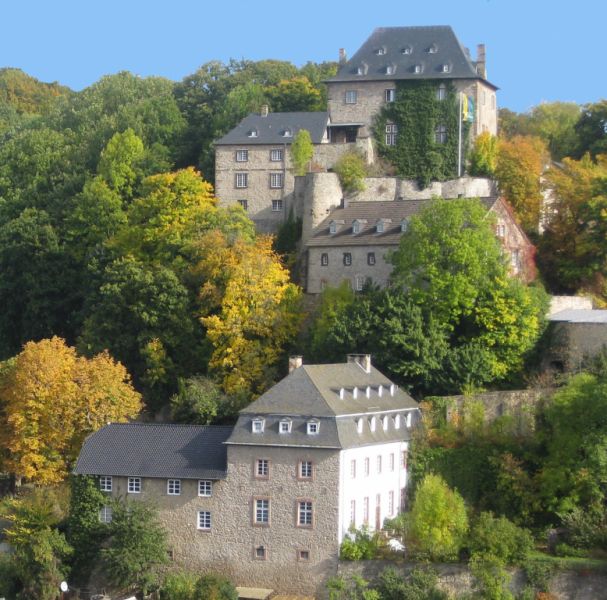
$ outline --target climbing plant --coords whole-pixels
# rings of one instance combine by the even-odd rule
[[[387,104],[381,109],[375,121],[374,134],[379,153],[395,166],[398,175],[403,178],[416,180],[421,187],[427,187],[430,182],[458,177],[458,152],[459,130],[458,125],[459,105],[457,93],[453,85],[446,81],[440,94],[438,84],[434,81],[398,81],[396,85],[395,101]],[[466,122],[462,126],[462,165],[465,161],[465,149],[467,145],[468,126]],[[387,131],[386,125],[396,125],[396,131]],[[388,137],[390,133],[397,133],[392,139]]]

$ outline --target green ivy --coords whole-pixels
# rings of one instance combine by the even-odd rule
[[[399,176],[403,178],[416,180],[424,189],[432,181],[439,181],[458,177],[458,126],[459,104],[456,90],[451,83],[446,83],[446,94],[443,100],[437,100],[438,85],[436,81],[398,81],[396,85],[395,101],[384,106],[375,121],[374,134],[379,153],[394,165]],[[396,145],[387,145],[385,140],[386,126],[390,122],[397,125]],[[462,164],[465,164],[465,154],[469,127],[465,122],[462,128]],[[435,142],[435,131],[438,125],[446,126],[446,143]]]

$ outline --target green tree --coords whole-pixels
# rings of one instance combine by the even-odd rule
[[[402,577],[394,568],[388,567],[382,571],[376,584],[381,600],[448,600],[449,596],[447,592],[441,590],[437,587],[438,579],[436,572],[430,569],[415,568],[407,578]]]
[[[544,102],[532,108],[529,118],[529,133],[539,137],[545,141],[553,159],[559,161],[568,156],[573,156],[577,149],[578,141],[575,125],[579,121],[581,109],[578,104],[571,102]]]
[[[591,103],[584,106],[578,121],[575,125],[575,131],[578,137],[578,146],[573,158],[582,158],[587,152],[594,158],[600,154],[607,154],[607,133],[606,129],[607,117],[607,100],[602,100],[595,103]]]
[[[221,413],[225,413],[228,409],[228,399],[223,393],[220,387],[208,378],[200,376],[194,376],[186,379],[180,379],[178,383],[178,392],[171,397],[171,416],[173,421],[181,423],[208,425]]]
[[[430,474],[426,476],[417,488],[410,516],[409,529],[410,539],[417,555],[426,557],[433,561],[455,560],[464,543],[465,537],[468,531],[468,519],[463,499],[457,491],[451,490],[440,476]]]
[[[300,75],[288,80],[282,80],[277,84],[268,88],[266,93],[273,111],[278,112],[309,111],[319,111],[323,109],[325,104],[319,89],[311,84],[307,77]]]
[[[342,188],[347,193],[354,193],[365,189],[364,177],[366,177],[367,171],[364,159],[358,152],[352,151],[341,155],[333,167],[333,171],[338,175]]]
[[[194,593],[191,600],[238,600],[238,594],[235,587],[226,577],[214,574],[208,574],[201,577],[196,583]]]
[[[290,151],[294,174],[300,176],[305,175],[309,168],[310,162],[314,153],[314,149],[309,131],[304,129],[300,129],[295,136],[292,143]]]
[[[15,68],[0,68],[0,104],[6,104],[11,106],[21,113],[41,114],[48,111],[58,98],[70,95],[70,89],[57,83],[44,83],[20,70]]]
[[[483,132],[475,138],[473,147],[468,156],[469,162],[468,172],[471,176],[482,177],[492,177],[496,170],[498,150],[498,139],[487,132]]]
[[[160,569],[167,561],[166,532],[159,522],[156,512],[149,504],[137,501],[125,503],[119,501],[112,503],[112,521],[109,526],[109,543],[101,552],[105,575],[111,583],[122,588],[133,585],[137,586],[146,595],[159,581]]]

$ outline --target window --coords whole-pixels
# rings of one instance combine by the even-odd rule
[[[281,149],[271,149],[270,152],[270,161],[274,162],[278,162],[283,160],[283,150]]]
[[[254,138],[258,137],[258,133],[257,129],[253,129],[249,131],[247,135],[248,135],[248,137]]]
[[[439,144],[445,144],[447,141],[447,128],[445,125],[441,124],[436,127],[435,132],[435,142]]]
[[[359,76],[364,74],[364,68],[363,66],[359,66],[358,65],[356,74],[359,75]]]
[[[346,266],[351,266],[352,262],[352,257],[351,253],[344,253],[343,256],[343,264]]]
[[[501,238],[505,237],[506,232],[506,228],[505,224],[501,223],[500,222],[497,226],[497,236]]]
[[[128,493],[141,493],[141,478],[137,477],[129,477],[128,480]]]
[[[246,211],[248,210],[248,200],[244,199],[239,199],[238,202],[241,207]]]
[[[282,198],[277,200],[272,200],[272,211],[274,212],[278,212],[283,210],[283,202]]]
[[[239,162],[247,162],[248,160],[248,149],[242,149],[236,151],[236,161]]]
[[[397,91],[393,88],[388,88],[390,89],[385,89],[385,102],[394,102],[395,100],[395,91]]]
[[[363,429],[364,423],[363,418],[360,418],[356,420],[357,426],[357,431],[360,435],[363,431]]]
[[[254,523],[257,524],[265,525],[269,524],[270,506],[270,499],[256,499],[254,502]]]
[[[386,53],[386,48],[382,47],[376,49],[376,54],[379,55],[385,55]]]
[[[312,479],[313,475],[313,465],[312,461],[301,461],[299,464],[298,477],[301,479]]]
[[[394,471],[395,467],[395,457],[394,453],[391,453],[389,456],[389,467],[390,471]]]
[[[401,467],[402,469],[406,469],[407,467],[407,460],[408,452],[405,450],[401,452]]]
[[[248,173],[236,173],[235,176],[235,187],[239,189],[247,188],[248,186]]]
[[[355,527],[356,519],[356,504],[355,500],[351,500],[350,505],[350,524]]]
[[[112,490],[112,477],[110,476],[101,476],[100,479],[100,490],[104,492],[111,492]]]
[[[486,93],[483,89],[481,97],[481,102],[483,106],[486,104]]]
[[[292,422],[290,419],[284,419],[279,422],[279,432],[282,434],[291,432]]]
[[[269,459],[257,459],[255,466],[255,476],[258,478],[269,478]]]
[[[396,123],[386,123],[385,130],[385,139],[386,145],[391,146],[396,145],[397,133],[398,129]]]
[[[394,416],[394,427],[395,429],[399,429],[400,427],[400,414],[399,416],[398,414]]]
[[[355,278],[355,290],[358,291],[362,291],[364,287],[365,279],[363,276],[359,275],[358,274]]]
[[[496,99],[495,94],[491,94],[491,108],[494,109],[496,108]]]
[[[402,220],[401,221],[401,232],[403,232],[403,233],[407,232],[409,225],[409,221],[408,219],[404,219]]]
[[[437,46],[434,44],[430,46],[427,51],[430,54],[436,54],[438,50]]]
[[[307,434],[309,435],[313,435],[318,434],[319,430],[319,422],[315,421],[311,421],[307,423]]]
[[[308,550],[298,550],[297,553],[297,557],[299,561],[309,561],[310,559],[310,551]]]
[[[446,99],[447,91],[447,87],[443,84],[441,84],[437,89],[436,95],[436,99],[440,101],[442,101]]]
[[[395,69],[394,70],[394,66],[390,65],[387,65],[385,69],[386,74],[393,74]]]
[[[516,274],[520,272],[521,266],[520,251],[517,249],[513,249],[510,256],[510,261],[512,272]]]
[[[265,560],[267,556],[267,552],[265,547],[263,546],[256,546],[254,550],[254,558],[257,560]]]
[[[382,470],[382,456],[380,455],[378,455],[376,461],[376,466],[378,475],[379,474],[381,474]]]
[[[408,412],[406,416],[406,426],[407,428],[411,428],[412,422],[412,413],[410,412]]]
[[[292,137],[293,134],[291,129],[289,128],[284,128],[286,129],[282,132],[282,136],[285,137]]]
[[[345,103],[348,104],[356,104],[357,102],[357,91],[355,90],[349,90],[345,92]]]
[[[389,491],[388,496],[388,515],[393,517],[394,513],[394,491]]]
[[[211,515],[210,511],[198,511],[197,528],[200,530],[207,530],[207,531],[211,529]]]
[[[252,432],[255,433],[263,433],[264,430],[265,420],[260,418],[257,418],[252,420]]]
[[[352,228],[352,233],[354,234],[358,234],[360,231],[360,222],[355,220],[353,223]]]
[[[212,481],[208,480],[198,480],[198,496],[205,497],[212,497]]]
[[[416,64],[414,67],[414,72],[415,74],[419,74],[422,73],[422,65],[420,64]]]
[[[370,418],[369,423],[370,427],[370,431],[374,432],[376,428],[376,417],[374,416]]]
[[[412,54],[413,49],[411,46],[407,46],[403,48],[402,47],[401,53],[405,55],[409,55]]]
[[[281,189],[283,186],[283,173],[279,172],[277,173],[270,173],[270,188],[275,189]]]
[[[321,256],[321,266],[328,266],[329,262],[329,257],[327,253],[322,253]]]
[[[112,519],[112,508],[109,506],[103,506],[99,511],[99,522],[107,524],[111,523]]]
[[[181,480],[177,479],[167,479],[167,495],[180,495],[181,491]]]
[[[364,525],[368,525],[369,521],[369,499],[370,498],[366,497],[363,500],[363,523]]]
[[[364,472],[365,476],[369,476],[370,472],[370,460],[368,457],[364,459]]]
[[[333,220],[330,224],[329,230],[330,234],[335,234],[337,230],[337,225]]]
[[[373,266],[376,264],[376,260],[375,253],[373,252],[369,252],[367,255],[367,263],[369,266]]]
[[[298,526],[303,527],[311,527],[313,524],[313,502],[308,500],[298,501],[298,513],[297,522]]]
[[[356,478],[356,460],[354,459],[350,461],[350,477],[352,478]]]
[[[442,72],[445,73],[449,73],[450,71],[450,66],[447,64],[443,64],[442,67]]]

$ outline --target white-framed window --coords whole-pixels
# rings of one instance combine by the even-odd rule
[[[363,418],[361,417],[362,418],[358,418],[356,422],[357,428],[357,433],[361,434],[363,432],[364,422]]]
[[[376,224],[376,232],[379,233],[383,233],[385,229],[384,222],[383,220],[379,220]]]
[[[355,278],[355,290],[358,291],[362,291],[364,287],[365,279],[365,277],[360,275],[356,275]]]
[[[380,455],[378,455],[376,459],[376,465],[377,473],[380,474],[381,474],[382,470],[382,456]]]
[[[319,433],[319,425],[320,425],[318,421],[309,421],[307,424],[307,434],[310,435],[315,435]]]
[[[259,137],[258,136],[258,130],[254,128],[247,133],[248,137],[255,138]]]
[[[200,530],[207,530],[207,531],[211,529],[211,511],[198,511],[197,516],[197,528]]]
[[[321,256],[321,266],[328,266],[329,262],[329,258],[328,253],[322,253]]]
[[[389,420],[388,416],[383,416],[382,419],[382,427],[384,431],[388,431],[389,425]]]
[[[375,53],[378,55],[385,55],[386,53],[386,48],[384,47],[380,47],[376,49]]]
[[[277,200],[272,200],[272,211],[274,212],[278,212],[283,210],[283,200],[281,199],[275,199]]]
[[[285,128],[282,133],[282,136],[285,137],[292,137],[293,135],[293,133],[291,129],[289,128]]]
[[[350,476],[352,479],[356,478],[356,460],[354,459],[353,458],[350,462]]]
[[[281,189],[283,186],[283,174],[282,172],[279,172],[275,173],[270,173],[270,188],[275,189]]]
[[[299,464],[299,479],[312,479],[313,475],[313,465],[312,461],[301,461]]]
[[[345,103],[348,104],[356,104],[357,102],[357,91],[355,90],[347,90],[345,93]]]
[[[128,493],[141,493],[141,478],[139,477],[129,477],[128,480],[128,488],[127,486]]]
[[[368,457],[364,459],[364,474],[365,476],[369,476],[370,474],[370,460]]]
[[[406,416],[406,426],[407,428],[411,428],[412,422],[412,412],[408,412]]]
[[[385,102],[394,102],[395,100],[395,92],[396,92],[395,88],[387,88],[389,89],[385,89]]]
[[[386,145],[391,146],[397,145],[396,144],[398,129],[396,123],[386,123],[385,130],[385,139]]]
[[[392,472],[395,470],[395,457],[394,453],[391,453],[389,456],[389,467]]]
[[[264,499],[256,499],[254,509],[254,522],[257,524],[269,524],[270,508],[270,500],[266,498]]]
[[[198,480],[198,496],[203,497],[212,497],[212,480]]]
[[[110,476],[101,476],[99,481],[100,485],[100,490],[104,492],[111,492],[112,490],[112,477]]]
[[[370,266],[374,266],[376,263],[376,259],[375,254],[374,252],[370,252],[368,253],[367,254],[367,264]]]
[[[312,501],[308,500],[302,500],[298,502],[298,525],[302,527],[311,527],[313,524],[313,505]]]
[[[421,74],[423,69],[421,64],[416,64],[414,67],[414,73],[417,74]]]
[[[275,162],[279,162],[283,160],[283,149],[277,148],[279,149],[271,149],[270,152],[270,161]]]
[[[409,225],[409,220],[405,218],[406,219],[402,219],[400,225],[401,232],[404,233],[408,231]]]
[[[364,497],[363,502],[363,523],[366,525],[370,524],[369,523],[369,497]]]
[[[439,144],[445,144],[447,141],[447,127],[443,124],[439,124],[435,129],[435,142]]]
[[[438,50],[438,47],[434,44],[432,44],[427,50],[428,53],[431,54],[436,54]]]
[[[279,433],[284,434],[286,433],[290,433],[292,428],[292,421],[289,419],[282,419],[279,423]]]
[[[449,64],[443,64],[442,67],[442,72],[445,73],[449,73],[451,69]]]
[[[106,524],[111,523],[113,515],[112,512],[112,507],[108,506],[103,506],[99,511],[99,521]]]
[[[396,414],[394,417],[394,428],[396,429],[400,429],[400,423],[401,423],[399,414]]]
[[[238,189],[243,189],[248,187],[248,173],[244,172],[240,172],[235,174],[235,187]]]
[[[388,515],[393,517],[394,513],[394,491],[389,491],[388,496]]]
[[[401,49],[401,53],[405,55],[409,55],[412,54],[413,49],[412,46],[406,46]]]
[[[248,160],[248,149],[238,149],[240,150],[236,150],[236,162],[247,162]]]
[[[393,65],[387,65],[385,69],[385,73],[389,75],[393,74],[395,70]]]
[[[248,200],[246,199],[240,199],[239,198],[238,203],[246,212],[248,209]]]
[[[345,253],[343,253],[343,264],[346,266],[351,266],[352,262],[352,257],[351,253],[347,252]]]
[[[264,433],[265,419],[260,418],[256,418],[252,420],[252,432],[255,433]]]
[[[440,101],[442,101],[446,99],[447,93],[447,88],[445,84],[440,84],[437,89],[436,95],[436,99]]]
[[[351,500],[350,505],[350,525],[355,526],[356,520],[356,502],[355,500]]]
[[[267,551],[266,547],[262,545],[263,546],[259,546],[255,547],[254,552],[254,558],[257,560],[266,560],[267,556]]]
[[[167,495],[181,495],[181,479],[167,479]]]
[[[360,231],[360,222],[356,220],[355,220],[352,225],[352,233],[354,234],[358,234]]]
[[[265,478],[269,477],[269,459],[257,459],[255,466],[255,476],[261,478]]]

